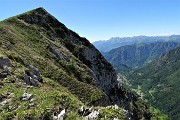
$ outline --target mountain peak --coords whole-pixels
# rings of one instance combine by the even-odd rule
[[[18,16],[17,17],[17,18],[22,20],[26,22],[26,23],[40,25],[38,26],[42,26],[44,27],[48,25],[46,24],[56,24],[56,25],[60,23],[57,19],[46,11],[43,7],[38,7],[40,8],[37,8],[33,10],[29,11]]]
[[[32,12],[36,12],[43,15],[46,14],[50,14],[42,7],[38,7],[40,8],[37,8],[33,10],[29,11]]]

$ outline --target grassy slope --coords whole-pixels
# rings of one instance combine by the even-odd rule
[[[26,62],[32,65],[37,67],[42,74],[43,76],[48,77],[52,79],[54,79],[63,84],[71,90],[72,89],[72,92],[81,92],[76,94],[83,94],[82,91],[78,90],[73,90],[74,89],[79,89],[79,87],[73,87],[73,85],[86,86],[87,92],[93,94],[93,91],[87,91],[92,89],[94,90],[98,90],[95,92],[104,95],[98,89],[93,86],[78,81],[76,77],[75,72],[77,72],[81,75],[80,70],[88,70],[88,68],[79,61],[64,47],[55,42],[48,39],[48,37],[42,37],[41,34],[47,35],[45,34],[47,33],[39,33],[39,27],[35,26],[29,30],[28,26],[23,26],[23,21],[19,20],[16,18],[12,18],[11,21],[20,22],[19,25],[12,23],[7,20],[3,26],[5,29],[7,33],[3,34],[4,35],[0,38],[4,40],[10,39],[11,39],[11,43],[9,43],[8,47],[12,45],[13,49],[14,50],[2,50],[8,56],[12,56],[14,59],[17,58],[21,59]],[[60,51],[68,57],[69,57],[70,61],[62,60],[57,61],[54,57],[54,56],[49,50],[48,45],[46,41],[50,42],[52,44],[57,47]],[[91,97],[90,95],[89,97],[87,93],[83,93],[86,95],[79,95],[84,97],[87,96],[87,98],[81,98],[85,100],[82,102],[91,102],[87,100]],[[8,44],[9,40],[7,43],[4,42],[3,44]],[[85,77],[87,76],[79,75]]]
[[[13,17],[4,21],[0,22],[0,55],[6,57],[10,58],[13,65],[13,68],[7,68],[11,71],[12,75],[5,79],[1,80],[1,88],[0,94],[4,94],[8,92],[14,93],[14,96],[12,97],[12,101],[1,108],[0,119],[12,118],[15,116],[20,119],[26,119],[31,118],[38,119],[52,115],[52,112],[56,111],[60,108],[68,107],[68,114],[66,119],[82,119],[77,116],[77,108],[80,108],[81,105],[89,105],[96,101],[105,97],[105,94],[101,90],[94,86],[87,83],[91,83],[92,78],[88,75],[90,70],[90,69],[75,57],[63,44],[66,43],[66,39],[58,38],[60,42],[57,42],[51,39],[49,35],[49,31],[43,28],[36,25],[29,24],[21,20],[17,17]],[[37,87],[29,88],[24,87],[24,85],[22,73],[27,69],[24,65],[24,62],[36,67],[39,70],[43,77],[44,82]],[[34,99],[33,106],[29,106],[30,102],[28,101],[20,101],[19,98],[27,89],[28,94],[29,93],[33,94]],[[64,55],[64,59],[58,60],[52,52],[50,52],[49,45],[50,44],[58,48],[58,50]],[[25,14],[32,14],[29,12]]]

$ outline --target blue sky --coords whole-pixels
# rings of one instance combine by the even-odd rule
[[[142,35],[147,35],[152,36],[163,35],[180,34],[180,0],[0,0],[0,20],[25,12],[38,7],[43,7],[50,13],[57,18],[60,22],[64,23],[67,27],[75,31],[81,36],[85,37],[92,42],[98,40],[106,40],[112,37],[122,37]]]

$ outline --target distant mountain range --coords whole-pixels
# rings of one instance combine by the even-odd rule
[[[139,85],[139,87],[144,94],[145,92],[145,98],[148,99],[149,103],[157,107],[161,110],[164,111],[171,116],[172,120],[179,120],[180,118],[180,103],[179,105],[180,97],[180,86],[179,88],[180,82],[180,47],[177,48],[172,50],[165,54],[157,60],[146,66],[129,74],[128,78],[130,82],[131,86],[131,88],[134,87],[137,89]]]
[[[136,44],[141,43],[146,43],[146,44],[148,43],[163,42],[171,41],[180,42],[180,35],[174,35],[170,36],[143,36],[127,37],[122,37],[124,38],[116,37],[112,37],[111,39],[107,40],[102,40],[93,42],[93,44],[98,50],[102,52],[106,52],[111,50],[115,48],[117,48],[121,46]]]
[[[158,59],[160,56],[164,54],[170,50],[171,50],[179,46],[180,46],[180,43],[170,42],[155,42],[157,43],[144,44],[146,43],[137,44],[122,46],[118,48],[111,50],[108,52],[102,52],[102,53],[107,60],[114,66],[118,73],[119,72],[126,71],[130,69],[138,68],[142,67],[151,62],[154,60]]]

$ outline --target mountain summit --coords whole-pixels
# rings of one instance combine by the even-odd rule
[[[97,114],[96,119],[100,113],[100,119],[104,119],[105,115],[107,119],[114,118],[125,119],[129,118],[134,120],[139,119],[150,119],[151,115],[146,105],[138,100],[138,98],[133,94],[127,91],[121,86],[118,85],[116,73],[110,63],[108,63],[98,50],[85,38],[80,37],[78,34],[69,29],[63,24],[59,22],[56,18],[51,15],[43,8],[38,8],[25,13],[5,20],[0,22],[0,102],[0,119],[49,119],[61,117],[62,114],[65,119],[75,119],[92,118],[92,114]],[[83,109],[85,107],[93,106],[111,106],[109,107],[97,107],[98,111],[92,107],[87,111]],[[116,103],[116,109],[113,108]]]
[[[58,22],[58,20],[46,11],[44,8],[40,7],[38,8],[25,13],[18,16],[17,17],[21,19],[22,19],[28,23],[38,24],[41,25],[56,22],[54,23]]]

